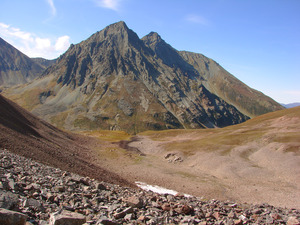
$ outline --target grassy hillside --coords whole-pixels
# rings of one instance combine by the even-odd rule
[[[262,143],[264,142],[268,143],[275,142],[288,144],[284,150],[285,151],[292,151],[300,155],[300,134],[298,129],[300,122],[300,107],[295,107],[297,108],[286,109],[262,115],[238,125],[231,126],[224,128],[200,130],[168,130],[156,132],[150,131],[141,133],[141,135],[145,135],[154,140],[169,142],[168,143],[165,148],[170,151],[175,149],[188,155],[193,154],[197,151],[214,151],[221,150],[225,153],[237,146],[241,146],[254,141]]]

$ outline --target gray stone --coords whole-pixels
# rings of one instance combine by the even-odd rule
[[[130,221],[133,220],[134,216],[134,214],[130,213],[131,214],[127,214],[124,218],[126,221]]]
[[[97,225],[117,225],[119,224],[106,217],[102,217],[97,221]]]
[[[85,185],[88,186],[90,185],[89,180],[88,178],[82,177],[81,179],[80,177],[80,182]]]
[[[134,110],[129,102],[123,99],[120,99],[118,102],[118,108],[122,110],[123,111],[125,115],[130,116],[132,116],[134,112]]]
[[[17,212],[1,208],[0,211],[0,224],[7,225],[24,225],[27,219],[27,215]]]
[[[140,208],[143,206],[143,200],[140,198],[136,196],[132,196],[124,200],[127,204],[133,207]]]
[[[86,221],[86,217],[81,214],[64,210],[63,210],[60,212],[52,213],[50,216],[49,225],[81,225],[85,223]]]
[[[65,191],[65,187],[61,185],[56,185],[58,186],[53,187],[54,192],[64,192]]]
[[[99,183],[96,184],[96,189],[99,190],[106,190],[106,188],[103,184]]]
[[[130,213],[133,213],[133,208],[131,207],[129,207],[120,212],[115,214],[115,216],[114,214],[115,219],[119,219],[124,217],[126,215]]]
[[[29,198],[30,199],[26,199],[23,204],[23,207],[32,207],[36,208],[40,210],[42,209],[42,207],[41,203],[37,200]]]
[[[15,190],[16,188],[16,184],[14,180],[12,179],[8,179],[8,184],[11,190]]]
[[[7,192],[0,190],[0,208],[3,208],[13,210],[16,208],[19,201],[18,197],[17,195],[10,192]]]

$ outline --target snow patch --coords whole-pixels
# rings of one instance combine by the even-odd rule
[[[174,190],[168,189],[155,185],[150,185],[143,182],[137,181],[136,180],[135,184],[142,189],[146,191],[150,191],[160,194],[166,194],[175,195],[179,193],[180,192],[178,192]],[[186,197],[191,197],[193,196],[186,194],[182,194]]]

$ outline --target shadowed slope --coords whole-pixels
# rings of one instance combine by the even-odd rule
[[[28,82],[41,75],[41,73],[47,67],[30,58],[21,52],[5,41],[0,37],[0,87],[10,87],[14,85],[23,84]],[[46,62],[47,60],[43,60]]]
[[[93,140],[77,135],[66,133],[39,119],[9,100],[0,95],[0,147],[5,148],[15,153],[41,162],[65,170],[109,182],[126,185],[131,185],[130,183],[116,175],[102,168],[94,163],[93,153],[85,146]]]

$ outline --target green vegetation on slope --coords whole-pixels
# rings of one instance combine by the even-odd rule
[[[149,131],[141,133],[140,135],[145,135],[156,141],[166,141],[165,149],[168,151],[172,151],[177,150],[182,152],[186,155],[191,155],[199,151],[221,151],[225,154],[230,152],[230,150],[237,146],[241,146],[253,142],[263,142],[265,137],[267,142],[290,143],[286,148],[285,151],[299,152],[300,146],[300,135],[299,130],[295,130],[298,126],[300,122],[300,107],[287,109],[274,112],[263,115],[247,121],[241,124],[236,125],[223,128],[199,130],[179,130]]]

